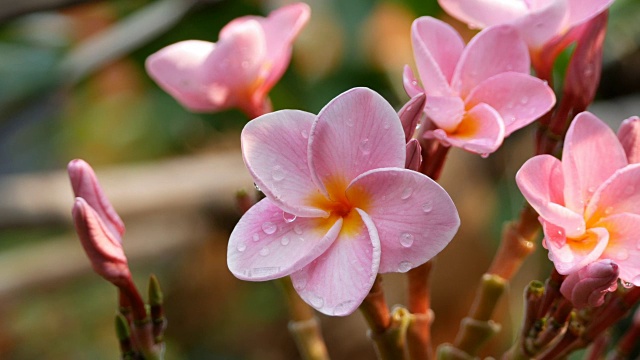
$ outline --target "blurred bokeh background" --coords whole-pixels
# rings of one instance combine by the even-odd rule
[[[240,156],[239,132],[248,119],[236,110],[213,114],[190,114],[149,79],[144,70],[145,58],[162,47],[187,38],[216,41],[219,28],[236,17],[248,14],[264,15],[287,2],[283,0],[0,0],[0,320],[0,359],[116,359],[119,355],[113,327],[117,290],[93,273],[74,234],[70,213],[73,199],[64,169],[71,159],[82,158],[93,165],[108,196],[128,227],[123,243],[138,285],[144,291],[149,273],[158,275],[166,296],[168,359],[298,359],[295,346],[287,331],[287,310],[276,283],[249,283],[236,280],[226,268],[226,241],[240,214],[234,203],[234,191],[253,188]],[[402,66],[413,63],[409,32],[412,19],[428,14],[451,22],[468,40],[474,33],[442,12],[435,0],[310,0],[312,19],[295,43],[292,64],[270,95],[275,109],[294,108],[316,113],[333,97],[354,86],[372,87],[398,108],[408,99],[402,88]],[[512,135],[498,152],[486,159],[455,149],[450,154],[441,182],[457,204],[463,222],[459,234],[435,262],[433,305],[436,317],[433,333],[436,342],[451,341],[475,291],[475,284],[489,263],[504,222],[516,216],[523,202],[513,180],[514,173],[533,152],[533,126]],[[640,114],[640,7],[637,0],[617,0],[611,9],[601,87],[593,111],[616,127],[626,117]],[[518,275],[497,316],[504,330],[487,348],[486,353],[498,353],[507,347],[520,320],[521,290],[530,279],[545,279],[551,267],[541,246]],[[374,357],[360,313],[342,319],[319,316],[332,359],[366,359]],[[384,278],[389,304],[403,303],[406,290],[405,278],[392,274]]]

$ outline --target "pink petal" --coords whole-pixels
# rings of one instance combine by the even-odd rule
[[[380,241],[374,224],[369,216],[361,210],[356,209],[361,217],[359,221],[357,231],[351,232],[342,232],[328,250],[308,266],[292,274],[291,278],[294,286],[301,298],[321,312],[328,315],[342,316],[350,314],[357,309],[369,292],[377,274],[380,261]]]
[[[215,43],[196,40],[189,40],[176,43],[162,49],[148,57],[145,64],[146,69],[151,78],[164,90],[172,96],[185,107],[192,111],[203,112],[217,110],[217,106],[211,102],[208,96],[207,84],[204,82],[202,65],[215,48]]]
[[[424,89],[419,85],[417,80],[411,68],[407,65],[405,65],[403,73],[403,85],[406,92],[411,98],[413,98],[422,93],[424,93]]]
[[[516,175],[516,181],[519,188],[525,198],[529,203],[543,219],[563,229],[564,233],[570,236],[578,236],[584,233],[586,225],[582,215],[574,212],[564,207],[564,198],[563,194],[564,184],[564,179],[562,171],[562,165],[560,161],[554,157],[549,155],[538,155],[526,161]]]
[[[426,97],[424,93],[419,93],[411,98],[398,112],[398,115],[401,121],[405,134],[405,141],[407,142],[411,139],[422,116],[425,103]]]
[[[560,274],[567,275],[599,259],[609,243],[609,234],[607,229],[601,227],[588,229],[584,235],[585,239],[579,245],[573,240],[567,238],[562,228],[543,220],[544,244],[549,251],[549,257],[554,263],[556,269]]]
[[[617,133],[619,140],[625,151],[629,163],[636,163],[640,162],[640,117],[634,116],[623,121]]]
[[[583,213],[586,205],[596,189],[616,171],[627,164],[626,156],[615,134],[605,123],[589,112],[584,112],[577,115],[568,130],[565,140],[562,157],[563,172],[565,179],[565,206],[578,213]]]
[[[422,163],[422,150],[419,141],[416,139],[410,139],[406,146],[406,157],[405,168],[411,170],[415,171],[419,171]]]
[[[346,197],[351,198],[367,194],[370,201],[361,209],[372,218],[380,237],[381,247],[380,272],[405,272],[428,261],[448,245],[458,229],[460,222],[454,203],[442,187],[423,174],[409,170],[388,168],[371,170],[357,177],[349,186]]]
[[[640,262],[637,261],[640,257],[640,226],[640,214],[623,213],[606,217],[597,223],[596,226],[607,228],[610,237],[610,241],[608,246],[600,258],[612,259],[619,267],[620,273],[619,277],[624,281],[632,283],[637,286],[640,286]]]
[[[568,10],[568,15],[567,23],[569,27],[572,27],[589,20],[608,8],[613,2],[613,0],[567,0]]]
[[[561,33],[563,30],[562,28],[566,20],[567,8],[566,0],[552,0],[546,2],[542,7],[532,10],[525,16],[514,21],[513,24],[520,29],[520,33],[530,48],[536,49],[541,47],[555,36]]]
[[[377,93],[367,88],[355,88],[343,93],[334,99],[321,110],[312,128],[309,143],[309,166],[317,185],[328,195],[330,189],[337,192],[333,195],[341,193],[354,178],[368,170],[383,167],[404,167],[406,152],[404,131],[397,114],[388,102]]]
[[[316,117],[312,114],[295,110],[283,110],[264,115],[251,121],[246,125],[241,134],[242,150],[245,163],[256,183],[269,199],[282,209],[298,216],[313,217],[327,216],[326,212],[313,206],[310,202],[310,198],[320,191],[312,179],[307,160],[308,140],[312,125]]]
[[[267,197],[254,205],[240,220],[231,234],[227,251],[227,260],[230,271],[239,279],[256,281],[269,280],[285,276],[306,266],[329,248],[338,235],[342,226],[342,217],[337,220],[318,218],[295,218],[284,212]]]
[[[628,213],[640,214],[640,164],[631,164],[619,170],[615,173],[604,183],[595,192],[585,211],[585,219],[594,220],[613,214]]]
[[[417,66],[423,86],[427,94],[432,95],[443,96],[452,94],[449,86],[456,65],[461,55],[464,48],[464,42],[458,33],[449,25],[439,20],[429,17],[420,17],[413,22],[411,31],[415,62]]]
[[[463,116],[465,112],[465,103],[457,96],[449,96],[445,97],[428,95],[427,98],[424,110],[426,114],[437,127],[449,132],[454,132],[463,119]]]
[[[79,159],[74,159],[68,165],[68,172],[72,188],[75,196],[84,199],[87,203],[98,215],[111,234],[120,242],[125,230],[125,225],[117,213],[104,193],[93,170],[90,165],[83,160]]]
[[[507,25],[502,25],[489,28],[482,31],[472,39],[465,49],[458,63],[452,79],[452,88],[458,92],[462,98],[466,98],[472,89],[490,77],[505,72],[516,72],[528,74],[530,70],[529,52],[527,46],[515,28]]]
[[[597,307],[602,305],[605,300],[605,295],[609,292],[611,288],[616,288],[619,274],[619,266],[615,263],[608,259],[592,262],[576,272],[569,274],[562,283],[560,290],[564,297],[571,301],[574,306],[579,309],[587,307]]]
[[[555,96],[553,90],[543,81],[527,74],[511,72],[506,72],[494,76],[484,81],[473,89],[465,101],[467,107],[472,107],[480,103],[486,103],[499,112],[505,124],[505,137],[517,130],[529,124],[550,110],[555,103]]]
[[[507,23],[528,13],[527,1],[511,1],[489,0],[437,0],[441,7],[450,15],[467,24],[472,28],[483,28],[494,25]]]
[[[498,149],[502,143],[504,136],[504,127],[502,119],[497,111],[486,104],[480,104],[465,113],[462,121],[454,133],[447,134],[446,141],[452,145],[474,153],[485,155],[493,152]]]

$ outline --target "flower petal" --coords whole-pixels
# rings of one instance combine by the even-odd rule
[[[554,157],[549,155],[538,155],[526,161],[516,175],[516,181],[519,188],[525,198],[529,203],[544,220],[562,228],[567,236],[578,236],[584,233],[586,226],[585,222],[581,214],[576,213],[564,207],[564,197],[563,193],[564,185],[564,177],[562,171],[562,165],[560,161]]]
[[[541,47],[555,36],[568,29],[561,29],[565,23],[567,12],[567,0],[553,0],[544,2],[541,7],[533,9],[525,16],[514,21],[513,24],[520,29],[520,33],[530,48],[537,49]]]
[[[472,39],[465,49],[458,63],[452,79],[452,88],[458,92],[462,98],[466,98],[472,89],[490,77],[505,72],[516,72],[528,74],[530,69],[529,51],[516,28],[506,25],[492,27],[482,31]]]
[[[640,163],[640,118],[637,116],[633,116],[623,121],[619,128],[617,135],[625,151],[629,163]]]
[[[424,111],[431,121],[440,128],[448,132],[454,132],[463,119],[463,116],[465,112],[465,103],[457,96],[434,96],[428,95],[426,101]]]
[[[301,298],[321,312],[328,315],[342,316],[350,314],[357,309],[369,292],[377,275],[380,259],[380,243],[376,228],[369,216],[360,209],[356,209],[360,216],[358,220],[357,229],[352,231],[343,231],[327,251],[309,265],[299,271],[292,274],[291,278],[294,286]]]
[[[610,237],[610,241],[608,246],[600,258],[612,259],[619,267],[620,275],[620,279],[632,283],[637,286],[640,286],[640,262],[638,262],[640,255],[640,218],[640,214],[623,213],[606,217],[596,224],[607,229]]]
[[[465,101],[466,107],[472,107],[480,103],[486,103],[499,112],[505,124],[505,138],[513,132],[529,124],[550,110],[555,103],[555,96],[553,90],[543,81],[527,74],[511,72],[506,72],[494,76],[484,81],[473,89]]]
[[[545,237],[544,242],[545,247],[549,250],[549,259],[554,262],[554,266],[560,274],[567,275],[578,270],[600,258],[609,243],[609,234],[607,229],[599,227],[588,229],[584,235],[584,239],[580,242],[573,240],[567,238],[562,228],[548,222],[542,220],[543,229]]]
[[[418,83],[417,79],[416,79],[412,69],[406,64],[403,71],[403,85],[406,92],[411,98],[413,98],[422,93],[424,93],[424,89],[422,89]]]
[[[264,115],[249,122],[243,130],[241,136],[243,157],[246,165],[258,186],[265,194],[271,200],[282,209],[298,216],[313,217],[320,217],[328,215],[326,212],[313,206],[310,202],[309,198],[320,191],[313,181],[307,162],[308,138],[316,115],[296,110],[283,110]]]
[[[626,155],[615,134],[605,123],[589,112],[584,112],[577,115],[569,127],[565,140],[562,157],[563,172],[565,180],[565,206],[578,213],[584,213],[585,208],[596,189],[617,170],[627,165]]]
[[[450,15],[467,24],[472,28],[483,28],[494,25],[507,23],[528,13],[527,1],[478,0],[437,0],[441,7]]]
[[[426,262],[442,250],[451,240],[457,231],[460,223],[459,217],[453,201],[442,187],[426,176],[417,172],[403,169],[387,168],[371,170],[357,177],[349,186],[346,193],[348,198],[356,198],[366,194],[369,200],[363,210],[372,218],[380,238],[382,248],[379,272],[405,272]]]
[[[405,141],[408,143],[413,136],[416,130],[416,128],[423,114],[423,109],[425,104],[426,98],[425,93],[419,93],[413,97],[398,111],[398,115],[401,121],[405,134]]]
[[[306,266],[329,248],[338,235],[342,226],[342,219],[305,218],[299,217],[293,220],[269,199],[265,198],[255,205],[239,220],[230,237],[227,253],[227,260],[230,271],[239,279],[256,281],[269,280],[285,276]]]
[[[631,164],[619,170],[615,173],[604,183],[599,187],[593,195],[585,211],[585,219],[594,220],[613,214],[627,213],[640,214],[640,164]]]
[[[567,26],[572,27],[589,20],[608,8],[613,2],[613,0],[567,0],[568,12]]]
[[[145,63],[146,70],[150,76],[161,88],[172,96],[185,107],[192,111],[203,112],[217,110],[218,106],[210,101],[207,92],[207,85],[204,81],[202,65],[210,54],[215,50],[215,43],[196,40],[189,40],[176,43],[162,49],[148,57]]]
[[[452,94],[449,85],[456,65],[461,55],[464,48],[464,42],[458,33],[449,25],[441,21],[434,18],[425,16],[417,19],[413,22],[411,31],[414,56],[420,77],[424,88],[427,93],[431,95],[446,96]]]
[[[319,187],[329,194],[328,188],[340,192],[345,190],[347,185],[357,176],[371,169],[385,167],[404,167],[406,152],[404,131],[397,113],[385,99],[375,92],[366,88],[355,88],[343,93],[334,99],[321,110],[313,126],[309,140],[309,163],[312,175]]]
[[[504,136],[504,128],[503,121],[498,112],[486,104],[479,104],[466,113],[455,132],[447,134],[446,141],[452,145],[477,154],[488,154],[497,150],[502,143]]]

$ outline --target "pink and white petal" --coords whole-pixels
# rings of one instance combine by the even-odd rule
[[[342,219],[305,218],[299,217],[292,221],[286,216],[284,212],[269,199],[265,198],[248,210],[240,220],[231,234],[227,251],[227,261],[230,271],[238,278],[244,280],[258,281],[269,280],[289,275],[293,272],[301,269],[326,251],[337,238],[343,223]]]
[[[459,228],[460,220],[454,203],[444,189],[434,181],[420,173],[404,169],[386,168],[371,170],[357,177],[349,186],[346,193],[348,198],[352,201],[365,197],[367,199],[361,208],[372,218],[379,235],[381,244],[381,256],[379,272],[405,272],[428,261],[447,246]]]
[[[537,49],[541,47],[555,36],[560,34],[567,29],[562,29],[568,17],[567,0],[552,0],[546,2],[543,6],[530,12],[525,16],[518,19],[513,24],[519,28],[524,41],[533,49]]]
[[[406,154],[404,131],[399,118],[392,106],[379,94],[367,88],[355,88],[343,93],[334,99],[321,110],[312,128],[309,140],[309,167],[318,187],[328,194],[327,187],[339,191],[344,191],[349,183],[357,176],[371,169],[386,167],[404,167]]]
[[[609,232],[604,228],[591,228],[586,231],[584,235],[584,240],[579,243],[573,240],[567,238],[562,228],[546,221],[542,221],[543,229],[545,237],[544,242],[545,247],[549,250],[549,259],[553,262],[556,269],[560,274],[567,275],[580,269],[588,264],[597,260],[601,257],[609,242]]]
[[[640,214],[640,164],[632,164],[621,169],[616,172],[605,182],[597,189],[587,207],[585,213],[585,219],[594,220],[610,215],[624,213]]]
[[[633,116],[623,121],[619,128],[617,135],[621,144],[623,147],[629,163],[640,163],[640,118],[637,116]]]
[[[414,58],[421,81],[424,89],[427,94],[442,96],[451,95],[450,81],[453,68],[457,62],[464,45],[464,43],[457,32],[447,24],[439,20],[425,16],[414,20],[411,30],[412,43]],[[452,61],[452,63],[447,63],[447,61]]]
[[[594,115],[588,112],[582,112],[575,117],[568,130],[564,144],[562,158],[563,172],[565,179],[565,206],[578,213],[583,213],[591,197],[601,184],[605,182],[613,173],[627,164],[626,155],[615,134],[608,126]]]
[[[568,236],[578,236],[584,233],[586,229],[586,225],[582,215],[564,207],[564,197],[563,193],[564,185],[564,177],[562,171],[562,165],[560,161],[551,155],[538,155],[526,161],[516,175],[516,182],[520,190],[525,198],[529,203],[544,220],[562,228],[564,232]]]
[[[434,96],[428,95],[425,103],[424,110],[426,114],[437,127],[449,132],[455,132],[455,131],[462,120],[465,112],[465,103],[457,96]]]
[[[196,40],[189,40],[176,43],[162,49],[148,57],[145,63],[146,70],[150,77],[165,91],[175,98],[178,102],[191,111],[202,112],[219,110],[219,105],[211,102],[208,95],[208,84],[204,82],[203,71],[203,64],[216,47],[214,43]]]
[[[309,199],[320,191],[312,179],[308,164],[308,140],[311,129],[316,116],[310,113],[296,110],[281,110],[258,117],[247,124],[241,133],[241,142],[244,161],[256,184],[265,194],[270,199],[282,209],[297,216],[312,217],[320,217],[328,215],[325,211],[313,206]]]
[[[412,69],[407,65],[405,65],[403,73],[403,85],[405,90],[408,95],[412,98],[424,92],[424,88],[423,90],[418,83],[417,79],[416,79]]]
[[[508,23],[528,13],[527,1],[474,0],[437,0],[441,7],[450,15],[461,21],[466,23],[472,28],[483,28],[494,25]]]
[[[609,232],[610,240],[608,246],[600,258],[611,259],[619,266],[620,275],[620,279],[640,287],[640,263],[638,260],[640,257],[640,249],[638,246],[640,243],[640,214],[622,213],[602,218],[596,225],[597,226],[606,228]]]
[[[613,0],[567,0],[568,12],[567,27],[572,27],[591,19],[607,9],[613,2]]]
[[[503,121],[498,112],[487,104],[480,104],[465,113],[463,119],[455,132],[447,134],[447,141],[453,146],[458,147],[471,152],[483,155],[490,154],[499,148],[504,138],[504,126]]]
[[[307,266],[291,275],[294,287],[303,300],[321,312],[328,315],[342,316],[350,314],[357,309],[369,292],[377,275],[380,261],[380,243],[376,228],[369,216],[360,209],[356,209],[361,219],[350,219],[349,221],[357,220],[357,226],[356,231],[350,231],[342,232],[327,251]]]
[[[530,59],[527,45],[522,39],[517,29],[508,25],[501,25],[492,27],[482,31],[472,39],[465,49],[458,63],[451,83],[452,89],[458,92],[461,98],[466,98],[473,88],[492,76],[505,72],[516,72],[530,74]]]
[[[513,132],[531,123],[550,110],[556,101],[553,90],[543,81],[527,74],[512,72],[506,72],[491,77],[472,89],[465,101],[466,107],[472,107],[480,103],[486,103],[499,112],[505,124],[505,138]]]

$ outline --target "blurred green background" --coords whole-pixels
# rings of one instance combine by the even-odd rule
[[[0,359],[113,359],[119,357],[113,326],[116,301],[116,289],[92,273],[75,237],[69,216],[72,198],[64,171],[69,160],[80,157],[92,164],[129,229],[124,241],[138,286],[144,291],[149,272],[157,274],[166,293],[168,359],[298,359],[295,347],[287,332],[287,311],[275,283],[244,283],[232,277],[226,267],[226,240],[240,214],[232,204],[235,189],[252,187],[239,156],[239,133],[248,119],[236,109],[216,114],[190,114],[152,82],[143,70],[146,57],[165,46],[186,39],[216,40],[219,29],[234,18],[248,14],[264,15],[287,1],[216,0],[0,1],[0,319]],[[376,90],[398,109],[407,99],[402,89],[402,66],[412,62],[409,28],[414,18],[428,14],[449,21],[469,40],[474,33],[442,12],[435,0],[311,0],[312,19],[295,43],[291,66],[270,94],[275,109],[294,108],[316,113],[332,98],[351,87],[366,86]],[[441,181],[458,206],[463,224],[459,235],[438,260],[434,278],[435,340],[450,341],[471,300],[476,282],[490,261],[503,222],[516,216],[523,201],[512,180],[516,170],[532,153],[532,128],[509,137],[502,149],[486,160],[454,149]],[[640,73],[640,1],[618,0],[611,10],[602,82],[598,98],[605,101],[597,114],[617,125],[625,116],[638,115]],[[342,320],[320,316],[331,356],[335,359],[374,358],[362,318],[356,313]],[[491,343],[487,353],[498,352],[506,348],[520,319],[520,288],[531,279],[544,279],[550,270],[544,249],[540,248],[519,274],[498,318],[505,326],[502,336]],[[390,304],[403,302],[405,287],[403,276],[385,277]]]

